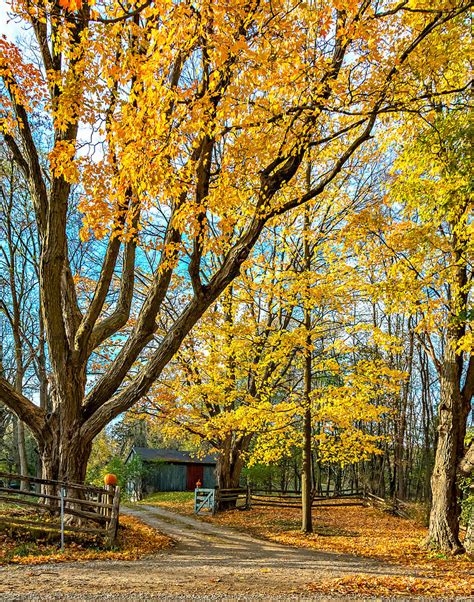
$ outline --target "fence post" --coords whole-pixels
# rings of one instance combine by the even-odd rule
[[[64,531],[64,499],[66,496],[66,490],[64,486],[61,486],[60,491],[60,519],[61,541],[61,551],[64,551],[65,544]]]
[[[247,483],[246,502],[246,508],[249,509],[251,508],[251,492],[250,485],[251,484]]]
[[[111,512],[110,519],[107,530],[107,543],[110,547],[114,545],[116,539],[119,521],[120,492],[120,488],[118,485],[115,489],[115,493],[113,499]]]

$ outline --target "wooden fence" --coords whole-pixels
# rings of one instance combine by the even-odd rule
[[[368,502],[372,505],[389,511],[393,514],[401,517],[409,519],[410,517],[408,510],[408,504],[405,502],[397,498],[385,499],[375,495],[369,492],[366,492],[365,496]]]
[[[342,490],[329,495],[316,495],[313,491],[312,500],[312,506],[315,508],[319,507],[340,506],[373,505],[388,511],[398,516],[405,518],[410,518],[407,503],[397,498],[385,499],[377,496],[368,492],[355,492],[351,490]],[[302,502],[301,497],[301,492],[293,491],[282,491],[274,490],[270,491],[264,490],[251,490],[249,507],[260,507],[293,508],[301,509]]]
[[[301,508],[302,503],[301,492],[295,491],[282,491],[274,490],[270,491],[266,490],[251,490],[250,502],[250,506],[255,507]],[[362,494],[353,492],[351,489],[346,491],[341,491],[332,495],[322,496],[317,496],[313,491],[312,498],[312,503],[313,507],[333,506],[347,506],[362,505],[365,503],[361,500]]]
[[[211,510],[213,513],[231,508],[246,509],[253,507],[268,507],[301,509],[301,492],[293,491],[261,490],[251,489],[249,486],[245,488],[223,489],[218,488],[212,489],[195,489],[195,512],[199,513],[202,509]],[[364,505],[368,502],[361,499],[362,494],[356,494],[349,490],[339,492],[333,495],[325,496],[312,495],[312,503],[314,507],[331,506],[345,506]]]
[[[195,496],[195,512],[199,512],[202,508],[209,509],[213,513],[230,508],[248,509],[254,507],[290,508],[301,509],[302,505],[301,491],[289,491],[253,489],[248,485],[246,488],[224,489],[196,489]],[[408,511],[408,504],[397,498],[387,499],[381,498],[368,492],[355,492],[349,489],[335,492],[328,495],[317,495],[313,490],[312,497],[312,508],[343,506],[362,506],[373,505],[388,511],[403,518],[410,518]],[[212,496],[208,495],[212,491]]]
[[[104,488],[59,481],[41,479],[32,477],[0,472],[0,504],[4,503],[11,507],[16,506],[34,508],[39,515],[36,520],[29,519],[10,513],[4,514],[0,513],[0,525],[17,525],[44,530],[61,532],[63,540],[64,532],[74,532],[104,535],[107,544],[111,546],[115,543],[119,522],[120,488],[112,486]],[[23,489],[15,487],[14,483],[23,483]]]
[[[251,493],[249,487],[245,488],[223,489],[216,489],[216,506],[217,510],[221,510],[227,507],[248,508],[250,507],[250,499]]]

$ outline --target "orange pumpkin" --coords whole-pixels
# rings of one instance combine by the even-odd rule
[[[117,477],[115,474],[109,473],[104,476],[104,484],[107,486],[116,486],[118,482]]]

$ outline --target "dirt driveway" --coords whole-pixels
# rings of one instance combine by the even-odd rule
[[[0,569],[0,599],[12,602],[32,600],[40,602],[48,600],[112,600],[116,601],[153,600],[334,600],[338,597],[312,595],[308,587],[311,582],[330,577],[341,577],[354,574],[381,575],[417,575],[408,569],[350,556],[297,549],[259,540],[245,534],[212,525],[151,506],[125,510],[177,541],[173,548],[142,560],[130,562],[118,561],[100,561],[70,564],[44,565],[32,567],[19,566]]]

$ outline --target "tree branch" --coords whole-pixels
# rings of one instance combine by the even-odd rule
[[[45,425],[45,414],[43,410],[34,404],[27,398],[16,390],[6,379],[0,376],[0,400],[23,421],[36,436],[40,437]]]

